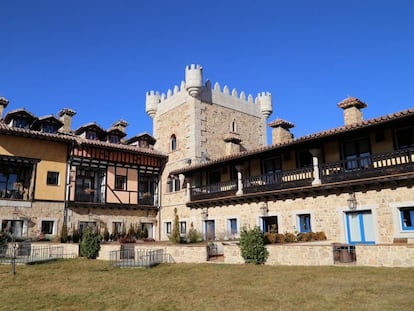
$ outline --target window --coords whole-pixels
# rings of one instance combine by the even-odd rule
[[[235,218],[230,218],[232,219],[228,219],[228,229],[230,234],[233,235],[237,235],[238,233],[237,223],[237,219]]]
[[[277,216],[265,216],[267,217],[262,217],[262,226],[263,232],[267,232],[278,233],[278,221]]]
[[[120,175],[116,175],[115,178],[115,190],[127,190],[127,180],[126,176]]]
[[[175,151],[177,148],[177,142],[175,134],[174,136],[173,134],[170,138],[170,149],[171,151]]]
[[[397,149],[401,149],[413,147],[414,145],[414,127],[410,127],[408,128],[407,128],[396,130],[396,141]]]
[[[167,234],[171,234],[172,228],[172,223],[170,222],[165,222],[165,233]]]
[[[371,163],[370,154],[371,156],[369,138],[361,138],[359,139],[345,141],[343,144],[344,159],[347,160],[346,167],[347,170],[369,167]]]
[[[185,221],[181,221],[180,224],[180,234],[186,234],[186,223]]]
[[[41,224],[41,232],[44,234],[52,235],[53,233],[54,221],[42,221]]]
[[[59,172],[55,172],[49,171],[47,173],[47,185],[58,185],[59,183]]]
[[[0,198],[23,199],[24,189],[25,191],[25,186],[23,180],[27,180],[26,176],[28,176],[27,171],[23,168],[17,168],[10,166],[6,165],[4,166],[0,166]]]
[[[169,192],[173,192],[181,190],[180,189],[180,182],[178,178],[173,178],[169,180]]]
[[[312,166],[312,160],[313,162],[312,156],[309,151],[305,150],[307,151],[302,151],[298,152],[297,157],[297,164],[298,168],[300,168]]]
[[[235,133],[237,132],[237,125],[235,120],[233,120],[231,126],[231,131]]]
[[[119,141],[119,136],[115,135],[109,135],[109,139],[108,139],[110,143],[113,143],[118,144],[120,140]]]
[[[414,207],[405,207],[400,209],[401,219],[402,226],[402,230],[414,230]]]
[[[299,216],[298,214],[298,219],[299,231],[302,232],[310,232],[311,230],[310,214],[300,214]]]
[[[96,140],[97,138],[97,133],[93,131],[87,131],[86,134],[86,138],[92,140]]]
[[[2,220],[2,222],[1,231],[10,233],[11,234],[16,237],[21,237],[23,233],[23,221],[21,220]]]
[[[122,222],[113,222],[112,225],[112,233],[113,235],[117,235],[122,234]]]
[[[22,118],[15,118],[13,122],[13,126],[19,128],[28,128],[28,123],[26,119]]]
[[[42,126],[42,132],[49,133],[56,133],[57,131],[57,126],[55,124],[51,123],[44,123]]]
[[[264,175],[265,173],[266,183],[271,184],[279,182],[281,177],[280,174],[276,174],[281,172],[282,167],[281,166],[281,158],[280,156],[276,156],[276,157],[265,159],[262,162],[262,170]]]

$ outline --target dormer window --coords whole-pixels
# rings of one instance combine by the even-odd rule
[[[118,135],[109,135],[109,137],[108,141],[111,143],[117,144],[121,141],[120,140]]]
[[[57,131],[57,126],[55,124],[49,123],[44,123],[42,126],[42,132],[47,133],[56,133]]]
[[[97,140],[97,133],[93,131],[87,131],[86,134],[86,138],[92,140]]]
[[[15,118],[13,121],[13,127],[20,128],[27,128],[29,127],[28,124],[27,120],[23,118]]]

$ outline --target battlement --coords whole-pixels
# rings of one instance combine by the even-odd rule
[[[268,118],[272,112],[272,95],[268,92],[259,92],[255,99],[250,93],[247,97],[244,91],[239,93],[234,87],[230,92],[229,86],[225,85],[222,90],[218,82],[214,83],[214,88],[211,87],[211,83],[208,79],[203,86],[203,69],[200,65],[192,64],[185,67],[185,81],[181,82],[180,86],[175,85],[172,91],[170,88],[166,93],[161,93],[154,91],[150,91],[146,93],[146,112],[153,118],[159,110],[165,111],[171,109],[180,104],[186,101],[187,96],[198,98],[203,102],[215,104],[262,117]]]

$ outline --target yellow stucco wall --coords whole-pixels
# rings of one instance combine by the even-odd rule
[[[54,200],[64,200],[66,173],[67,147],[66,143],[41,140],[29,138],[4,135],[0,135],[1,144],[0,147],[0,154],[11,156],[16,156],[40,159],[37,165],[36,179],[35,184],[35,199]],[[49,171],[59,172],[59,185],[47,185],[47,172]]]

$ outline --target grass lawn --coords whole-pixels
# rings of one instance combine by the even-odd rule
[[[0,310],[240,310],[414,310],[414,268],[374,268],[349,266],[320,267],[265,266],[212,264],[163,264],[149,269],[135,268],[113,268],[105,261],[78,259],[72,259],[36,265],[17,266],[17,274],[13,277],[10,273],[10,265],[0,265]]]

